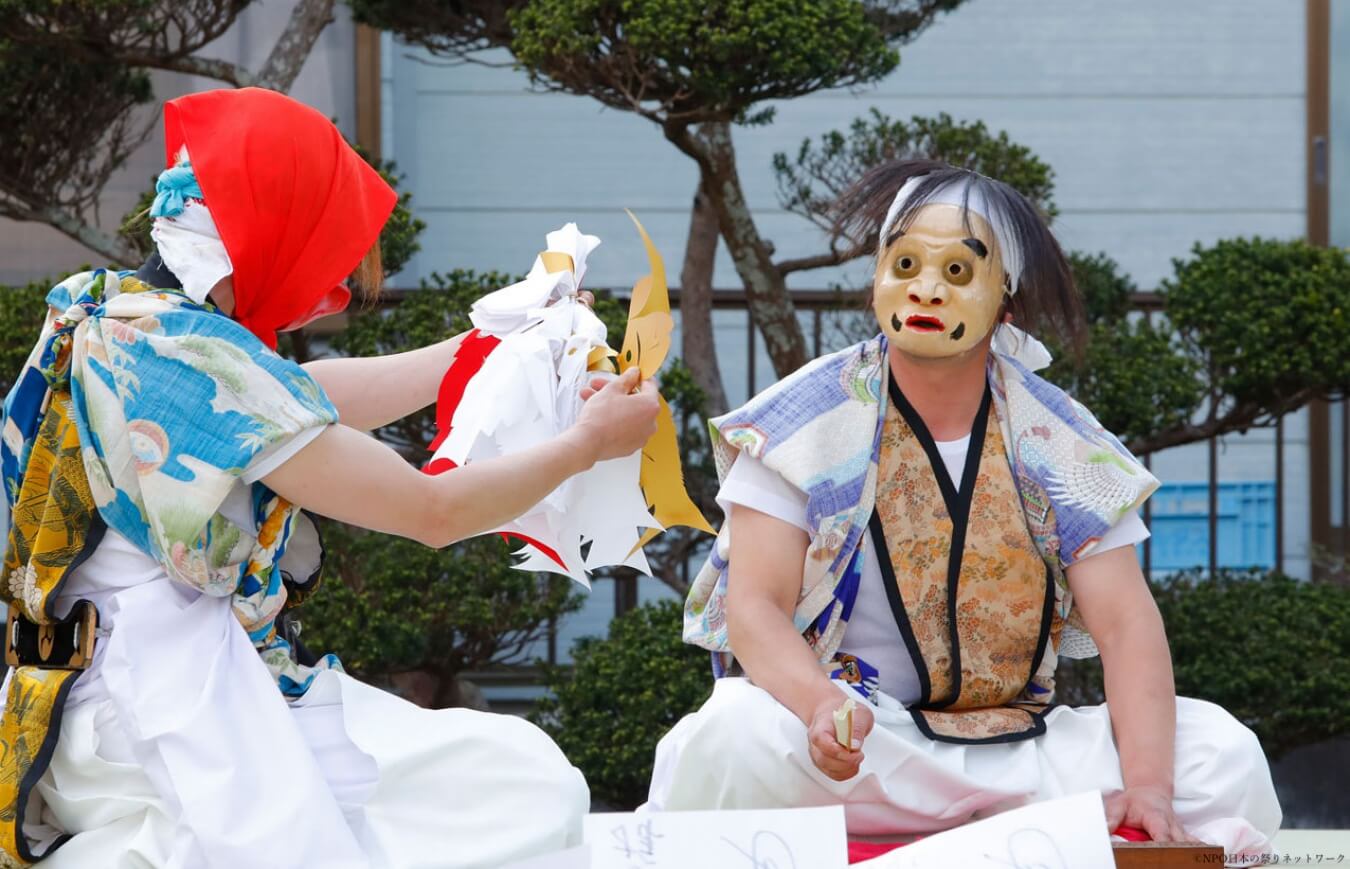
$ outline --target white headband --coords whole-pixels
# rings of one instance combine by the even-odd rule
[[[1023,262],[1022,249],[1019,237],[1008,220],[1000,213],[991,208],[982,193],[967,180],[958,179],[940,187],[928,196],[924,204],[947,204],[962,207],[984,218],[989,224],[994,235],[1005,270],[1009,277],[1009,293],[1014,294],[1018,291]],[[889,234],[898,216],[925,176],[916,176],[908,180],[897,193],[881,226],[878,243],[878,257],[883,250]]]

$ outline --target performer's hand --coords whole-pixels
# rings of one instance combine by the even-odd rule
[[[599,379],[592,381],[590,389],[583,391],[584,404],[576,426],[584,435],[584,439],[597,461],[624,457],[641,450],[656,430],[656,418],[660,408],[659,399],[655,383],[649,379],[634,392],[641,376],[637,368],[632,368],[602,386]]]
[[[596,377],[592,376],[582,387],[580,391],[580,396],[583,401],[587,401],[600,391],[614,378],[607,373],[605,377]]]
[[[1139,785],[1111,795],[1104,800],[1108,831],[1115,831],[1121,824],[1144,830],[1154,842],[1200,843],[1187,833],[1175,815],[1171,795],[1165,788],[1158,786]]]
[[[814,764],[830,778],[840,781],[848,780],[857,774],[864,755],[861,749],[864,739],[874,726],[874,719],[869,707],[864,703],[858,703],[853,712],[852,748],[846,748],[840,745],[836,737],[834,719],[834,713],[844,702],[844,695],[838,695],[818,705],[808,729],[809,754]]]

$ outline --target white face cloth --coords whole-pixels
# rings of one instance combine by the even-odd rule
[[[155,218],[151,234],[164,264],[181,281],[185,293],[197,304],[203,303],[211,289],[223,278],[233,273],[233,267],[208,208],[200,201],[190,200],[182,213],[174,217]]]
[[[154,218],[151,236],[165,265],[180,281],[186,294],[197,304],[204,303],[210,290],[222,279],[234,272],[231,261],[207,206],[198,200],[189,199],[181,213],[171,217]],[[185,146],[178,153],[178,164],[190,162]]]

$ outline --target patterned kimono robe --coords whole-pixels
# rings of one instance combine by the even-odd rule
[[[1063,569],[1092,552],[1104,533],[1155,490],[1158,483],[1085,408],[1008,356],[992,354],[986,396],[971,443],[964,503],[945,478],[931,438],[890,379],[886,339],[881,336],[815,361],[711,425],[719,474],[724,477],[741,449],[807,494],[807,522],[813,527],[794,621],[820,660],[831,672],[858,592],[863,545],[875,545],[888,583],[906,603],[911,629],[905,639],[926,689],[913,715],[929,737],[958,742],[1000,741],[1037,735],[1044,729],[1037,714],[1052,700],[1057,656],[1086,657],[1096,653],[1075,610]],[[715,674],[724,675],[732,661],[724,623],[730,529],[724,526],[711,557],[695,581],[685,607],[685,640],[713,651]],[[975,523],[987,546],[992,538],[1013,539],[994,559],[974,557],[966,544],[973,500],[994,525]],[[980,583],[980,571],[1005,570],[1011,558],[1021,585]],[[1009,625],[1009,613],[1024,615],[1010,631],[982,631],[968,618],[973,606],[985,622]],[[1020,675],[996,672],[995,660],[1018,659]],[[979,720],[954,710],[979,710]],[[916,499],[941,507],[925,511]],[[937,523],[913,517],[940,515]]]
[[[294,363],[277,356],[233,320],[175,290],[153,289],[129,273],[102,270],[74,275],[53,289],[47,300],[54,313],[6,401],[0,423],[0,468],[7,502],[0,519],[5,541],[0,593],[30,621],[43,624],[57,620],[56,601],[71,574],[94,551],[107,528],[112,528],[162,565],[171,578],[212,597],[230,597],[235,614],[284,694],[302,696],[317,670],[299,664],[274,625],[284,607],[316,584],[320,559],[313,524],[299,510],[258,484],[251,489],[255,525],[240,527],[219,511],[244,469],[278,445],[336,422],[338,414],[316,383]],[[81,674],[79,669],[16,667],[9,682],[0,742],[0,850],[16,865],[33,862],[63,842],[35,843],[21,831],[33,790],[54,751],[65,698]],[[304,528],[308,552],[304,568],[283,561],[294,534]],[[317,669],[339,668],[336,657],[325,655]]]

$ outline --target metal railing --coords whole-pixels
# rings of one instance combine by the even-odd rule
[[[867,294],[863,291],[797,290],[791,293],[795,307],[810,314],[811,330],[807,337],[814,356],[822,353],[824,315],[844,309],[864,309]],[[1204,566],[1212,576],[1219,568],[1219,500],[1220,482],[1218,455],[1220,437],[1211,437],[1205,442],[1207,454],[1207,562]],[[757,391],[757,343],[759,339],[743,290],[714,290],[712,307],[716,310],[740,310],[745,314],[746,394],[752,395]],[[1274,569],[1282,570],[1284,566],[1284,503],[1286,483],[1284,422],[1280,419],[1274,427]],[[1131,296],[1131,309],[1150,320],[1162,311],[1161,301],[1155,293],[1138,292]],[[1142,544],[1142,565],[1146,575],[1151,575],[1153,564],[1153,541],[1151,537]],[[1151,531],[1153,526],[1153,504],[1148,500],[1142,509],[1141,518]],[[1350,486],[1342,486],[1343,515],[1350,518]],[[1340,409],[1346,421],[1343,431],[1350,432],[1350,404],[1341,404]],[[1341,439],[1346,458],[1344,467],[1350,467],[1350,435]],[[1153,469],[1153,455],[1147,453],[1141,457],[1146,467]],[[678,306],[679,290],[671,288],[672,309]]]

